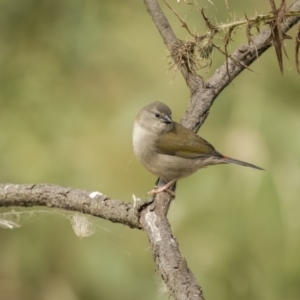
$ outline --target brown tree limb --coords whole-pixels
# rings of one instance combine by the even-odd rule
[[[179,249],[179,246],[173,234],[169,223],[166,217],[166,211],[160,207],[164,207],[164,200],[161,196],[156,198],[154,204],[147,206],[147,208],[142,211],[140,221],[143,228],[147,234],[151,245],[154,260],[164,281],[168,287],[169,291],[173,295],[175,299],[182,300],[189,300],[191,299],[204,300],[202,289],[198,284],[193,274],[188,267],[186,261],[182,256]],[[163,202],[160,205],[159,201]]]
[[[42,206],[52,207],[67,210],[80,212],[105,219],[109,221],[126,225],[132,228],[142,229],[139,221],[138,206],[136,207],[132,204],[112,199],[98,192],[93,192],[47,184],[0,184],[0,207],[10,207],[19,206],[23,207]],[[136,205],[143,205],[142,201]]]

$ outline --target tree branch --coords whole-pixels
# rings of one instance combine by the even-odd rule
[[[156,0],[143,0],[146,6],[148,11],[152,18],[169,51],[172,56],[172,50],[175,45],[179,43],[179,42],[167,19]],[[192,95],[197,93],[197,92],[204,82],[202,78],[196,74],[190,72],[183,66],[185,65],[180,65],[179,68],[184,78],[185,78]],[[176,57],[173,57],[174,62]]]
[[[98,192],[93,192],[47,184],[0,184],[0,207],[10,207],[19,206],[23,207],[44,206],[80,212],[105,219],[109,221],[126,225],[132,228],[140,229],[144,229],[148,236],[152,247],[155,261],[163,278],[167,284],[171,293],[174,295],[175,299],[185,300],[186,299],[197,299],[204,300],[201,289],[198,285],[194,276],[188,268],[185,260],[181,255],[178,244],[172,232],[168,221],[165,215],[171,200],[169,197],[167,202],[164,197],[156,198],[155,202],[140,201],[134,205],[130,203],[126,203],[119,200],[114,200]]]
[[[0,207],[4,207],[19,206],[23,207],[42,206],[53,207],[68,210],[80,212],[105,219],[115,223],[119,223],[134,228],[141,229],[139,218],[138,209],[143,202],[138,203],[139,207],[134,207],[133,204],[111,199],[105,195],[98,192],[92,192],[76,189],[47,184],[40,184],[36,185],[32,184],[0,184]]]
[[[174,235],[173,234],[164,209],[162,209],[164,200],[162,196],[156,198],[154,203],[142,211],[140,221],[143,228],[147,234],[150,242],[154,259],[159,271],[169,290],[176,300],[186,300],[191,299],[196,300],[204,300],[202,289],[198,284],[193,274],[189,269],[186,261],[182,256],[179,249],[179,246]]]
[[[267,29],[256,35],[251,45],[243,45],[237,48],[231,56],[234,60],[228,58],[228,68],[230,77],[227,75],[226,62],[218,69],[217,69],[212,77],[205,82],[204,87],[199,93],[197,99],[192,99],[187,111],[184,116],[182,122],[189,125],[198,130],[205,120],[214,101],[224,88],[237,76],[246,68],[243,66],[249,66],[268,49],[272,46],[270,43],[266,43],[271,33],[270,29]],[[282,29],[284,33],[293,27],[300,19],[300,17],[287,17],[282,25]],[[288,9],[292,11],[300,11],[300,0],[296,0]],[[195,123],[191,120],[190,115],[194,116],[195,120],[198,115],[199,122]],[[240,64],[234,63],[239,60]]]
[[[269,48],[272,47],[270,43],[266,44],[266,42],[270,36],[270,30],[268,29],[255,36],[253,40],[253,44],[249,45],[243,45],[237,48],[232,55],[233,60],[229,58],[227,63],[230,76],[228,76],[227,71],[226,62],[218,69],[216,71],[212,77],[206,81],[196,74],[188,72],[184,67],[179,66],[182,74],[186,81],[191,93],[191,98],[188,108],[181,121],[183,125],[197,132],[207,117],[210,109],[214,101],[224,88],[238,75],[246,68],[243,66],[249,66],[261,55]],[[179,42],[178,40],[156,0],[144,0],[146,6],[157,28],[168,48],[171,53],[172,46]],[[285,19],[282,28],[284,33],[294,26],[299,21],[300,17],[289,17]],[[292,11],[300,11],[300,0],[296,0],[288,9]],[[237,65],[236,60],[241,63]]]

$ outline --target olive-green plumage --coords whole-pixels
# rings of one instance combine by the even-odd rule
[[[200,137],[190,130],[178,123],[173,121],[173,126],[171,130],[162,135],[158,137],[157,142],[157,152],[162,154],[173,155],[185,158],[191,158],[191,159],[203,157],[214,154],[215,155],[219,155],[219,153],[215,151],[214,147],[205,140]],[[180,139],[177,138],[180,137]]]

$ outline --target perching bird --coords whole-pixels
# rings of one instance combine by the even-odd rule
[[[205,140],[193,132],[182,125],[172,120],[170,107],[161,102],[156,101],[146,106],[140,111],[135,120],[133,132],[133,147],[135,154],[140,162],[148,171],[164,180],[167,184],[164,186],[153,190],[148,194],[156,194],[165,191],[169,191],[168,188],[177,180],[190,175],[199,169],[211,165],[232,163],[261,170],[265,170],[257,166],[242,161],[227,157],[216,151],[214,147]]]

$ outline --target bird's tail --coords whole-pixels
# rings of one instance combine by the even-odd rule
[[[266,170],[262,168],[252,164],[242,161],[235,159],[229,157],[223,156],[222,159],[224,162],[225,163],[232,163],[237,164],[242,166],[254,168],[260,170]]]

